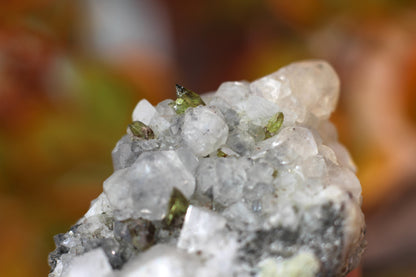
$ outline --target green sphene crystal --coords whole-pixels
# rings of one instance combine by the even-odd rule
[[[226,153],[225,153],[220,149],[218,149],[217,152],[217,157],[223,157],[224,158],[228,156]]]
[[[192,91],[187,89],[180,85],[176,84],[176,89],[177,99],[173,102],[169,104],[169,105],[173,107],[173,108],[177,114],[181,114],[185,112],[188,108],[192,107],[196,107],[200,105],[206,105],[199,95]]]
[[[155,137],[153,131],[150,127],[140,121],[135,121],[127,126],[129,127],[129,128],[134,137],[142,138],[147,140],[156,138]]]
[[[185,214],[189,205],[189,201],[187,199],[181,192],[181,191],[176,188],[173,188],[170,199],[167,216],[165,218],[165,222],[167,225],[171,225],[175,220],[176,219]]]
[[[284,120],[284,116],[282,112],[275,114],[268,122],[265,128],[264,126],[265,135],[265,139],[267,139],[277,134],[277,133],[280,129],[282,125]]]

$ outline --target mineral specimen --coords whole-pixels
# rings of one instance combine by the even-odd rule
[[[355,167],[346,149],[338,142],[336,129],[328,120],[337,103],[339,92],[339,80],[332,67],[323,61],[305,61],[291,64],[269,75],[252,82],[225,82],[215,93],[201,97],[189,90],[177,85],[177,101],[165,100],[155,107],[145,100],[139,102],[133,113],[133,123],[129,125],[128,132],[117,144],[112,153],[115,172],[104,182],[104,192],[92,203],[88,212],[66,233],[55,236],[56,249],[49,255],[50,277],[93,276],[141,276],[145,277],[242,276],[279,277],[344,276],[358,264],[365,244],[364,237],[365,224],[361,208],[361,186],[355,174]]]

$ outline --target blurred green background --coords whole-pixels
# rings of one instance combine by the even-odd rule
[[[0,8],[0,276],[45,276],[48,272],[47,255],[54,247],[52,238],[54,234],[66,231],[88,208],[89,204],[102,190],[102,183],[112,172],[111,151],[117,141],[124,133],[135,104],[144,97],[155,104],[166,98],[174,98],[174,84],[179,83],[200,93],[216,90],[221,82],[232,80],[253,80],[293,61],[310,58],[324,58],[334,66],[341,78],[342,93],[338,109],[332,118],[339,130],[340,139],[350,149],[359,169],[358,174],[363,185],[364,209],[368,225],[368,248],[362,262],[362,276],[416,276],[416,2],[408,0],[371,0],[367,1],[327,0],[294,0],[288,1],[258,0],[216,0],[206,1],[184,0],[83,0],[22,0],[1,2]]]

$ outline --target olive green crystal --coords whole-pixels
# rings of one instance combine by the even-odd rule
[[[217,157],[223,157],[224,158],[228,156],[227,154],[220,149],[218,149],[217,152]]]
[[[129,128],[134,137],[142,138],[147,140],[152,139],[156,138],[155,137],[152,129],[141,121],[135,121],[127,126],[129,127]]]
[[[173,108],[177,114],[181,114],[185,112],[188,108],[192,107],[196,107],[200,105],[206,105],[199,95],[196,93],[177,84],[176,85],[176,89],[177,99],[173,102],[169,104],[173,107]]]
[[[168,208],[168,213],[165,219],[165,221],[167,225],[171,225],[173,221],[186,213],[187,209],[189,205],[189,202],[185,196],[183,195],[181,191],[174,187],[172,191]]]
[[[284,119],[284,116],[282,112],[278,112],[269,120],[266,126],[265,128],[264,126],[265,135],[265,139],[267,139],[277,134],[277,133],[281,127]]]

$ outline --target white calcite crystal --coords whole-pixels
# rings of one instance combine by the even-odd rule
[[[67,269],[63,272],[63,276],[68,277],[80,277],[101,276],[105,276],[111,274],[112,269],[108,260],[104,252],[100,247],[95,249],[81,255],[74,257],[71,262]]]
[[[195,178],[184,164],[178,154],[178,150],[167,150],[165,151],[150,151],[141,154],[132,165],[126,168],[118,170],[104,182],[104,192],[107,196],[110,203],[114,209],[116,219],[121,220],[132,218],[143,218],[151,220],[162,220],[166,215],[171,193],[173,188],[178,188],[188,199],[192,195],[195,189]]]
[[[185,143],[192,151],[194,153],[199,156],[204,156],[208,155],[225,144],[228,134],[228,127],[223,118],[222,114],[206,106],[199,106],[185,113],[182,129],[182,137]]]
[[[92,203],[88,212],[66,233],[55,236],[56,249],[50,254],[51,277],[84,276],[201,277],[231,276],[288,277],[344,276],[358,265],[365,243],[364,239],[365,225],[361,207],[361,186],[355,174],[355,166],[347,150],[338,142],[336,128],[327,120],[335,109],[339,94],[339,80],[331,66],[323,61],[306,61],[292,64],[253,82],[226,82],[214,93],[201,98],[193,92],[177,85],[178,100],[164,100],[155,107],[145,100],[140,101],[133,112],[133,123],[129,125],[128,132],[117,144],[112,153],[115,172],[104,182],[104,192]]]

